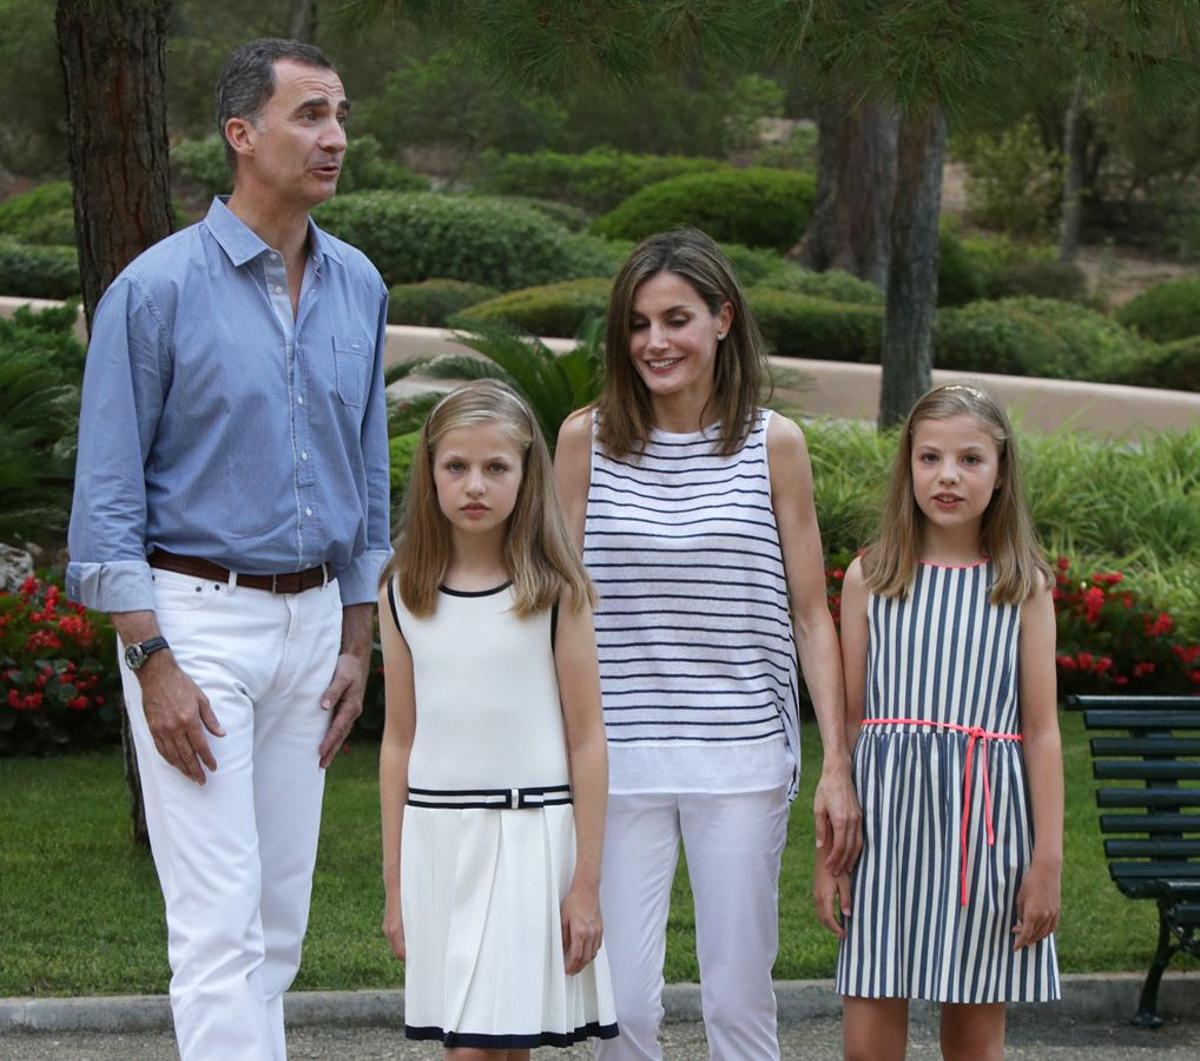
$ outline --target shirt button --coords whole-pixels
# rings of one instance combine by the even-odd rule
[[[283,294],[283,287],[280,285],[275,285],[274,289],[276,294]]]
[[[312,513],[312,511],[311,507],[306,507],[305,510],[305,515],[311,517]]]
[[[302,396],[298,395],[296,399],[297,404],[302,406],[304,404],[304,400]]]
[[[302,451],[301,456],[302,461],[307,461],[309,458],[307,451]]]
[[[276,253],[272,253],[270,256],[271,261],[276,262],[280,262],[280,255]]]

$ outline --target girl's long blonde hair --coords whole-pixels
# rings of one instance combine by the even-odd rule
[[[689,283],[714,316],[727,301],[734,311],[728,333],[717,344],[713,389],[706,409],[720,425],[715,450],[724,456],[738,451],[749,434],[767,374],[764,342],[729,259],[708,234],[687,225],[648,237],[636,246],[614,280],[606,321],[606,372],[604,389],[595,406],[598,412],[598,438],[606,453],[618,457],[643,449],[654,423],[649,392],[630,358],[631,321],[636,293],[643,283],[662,272],[673,273]]]
[[[912,583],[918,561],[925,518],[915,502],[912,483],[912,442],[915,426],[923,420],[942,420],[961,415],[971,416],[995,441],[999,456],[998,485],[981,519],[980,551],[992,560],[994,573],[990,599],[996,604],[1020,604],[1044,587],[1052,575],[1041,554],[1025,499],[1016,441],[1010,421],[1000,404],[979,386],[962,383],[953,383],[933,388],[918,400],[903,425],[881,515],[879,532],[862,555],[863,576],[869,588],[879,596],[904,597]]]
[[[400,533],[394,544],[394,554],[381,573],[381,585],[395,573],[403,603],[414,616],[432,615],[451,555],[451,527],[439,505],[433,476],[434,456],[440,442],[449,431],[484,424],[498,424],[522,456],[522,478],[504,539],[503,562],[513,584],[514,612],[521,617],[548,608],[564,597],[578,607],[595,601],[592,586],[567,532],[557,500],[548,448],[527,405],[512,389],[496,380],[481,380],[466,384],[443,399],[430,413],[421,430],[410,473]]]

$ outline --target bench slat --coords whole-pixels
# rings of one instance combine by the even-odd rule
[[[1200,903],[1180,903],[1174,909],[1174,918],[1177,924],[1186,927],[1200,926]]]
[[[1189,710],[1145,710],[1105,709],[1084,711],[1084,724],[1087,729],[1119,729],[1200,730],[1200,706]]]
[[[1115,880],[1148,879],[1200,880],[1200,862],[1155,861],[1110,863],[1110,872]]]
[[[1188,859],[1200,856],[1200,840],[1153,839],[1155,840],[1108,840],[1103,842],[1107,858],[1141,858],[1164,859],[1181,858]]]
[[[1098,779],[1193,780],[1200,780],[1200,761],[1195,762],[1175,760],[1144,760],[1140,761],[1096,761],[1093,765],[1093,776]]]
[[[1200,814],[1131,814],[1101,814],[1100,819],[1100,828],[1102,833],[1143,833],[1152,834],[1200,832]]]
[[[1124,807],[1129,808],[1151,807],[1156,808],[1171,808],[1200,807],[1200,788],[1169,788],[1127,787],[1125,788],[1099,788],[1096,793],[1097,805],[1104,808]]]
[[[1200,756],[1200,736],[1195,738],[1163,737],[1143,737],[1129,738],[1103,737],[1091,739],[1090,744],[1093,756]]]

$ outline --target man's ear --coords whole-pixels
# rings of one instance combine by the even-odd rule
[[[253,154],[254,144],[254,130],[252,122],[242,117],[235,116],[228,119],[224,128],[224,134],[227,142],[239,156]]]

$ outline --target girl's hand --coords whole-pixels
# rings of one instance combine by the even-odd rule
[[[813,896],[817,915],[820,922],[839,939],[844,939],[846,933],[838,913],[839,908],[842,919],[851,915],[851,889],[849,875],[844,872],[835,875],[829,868],[826,860],[818,849],[814,862]]]
[[[1016,923],[1012,930],[1014,937],[1013,951],[1018,950],[1042,940],[1056,929],[1060,912],[1060,870],[1035,861],[1024,876],[1016,900]]]
[[[576,975],[595,958],[604,937],[598,892],[595,888],[584,888],[573,885],[561,904],[561,922],[565,969],[568,975]]]
[[[389,941],[393,955],[399,960],[404,960],[406,956],[405,938],[401,908],[400,895],[387,895],[382,925],[382,932]]]

